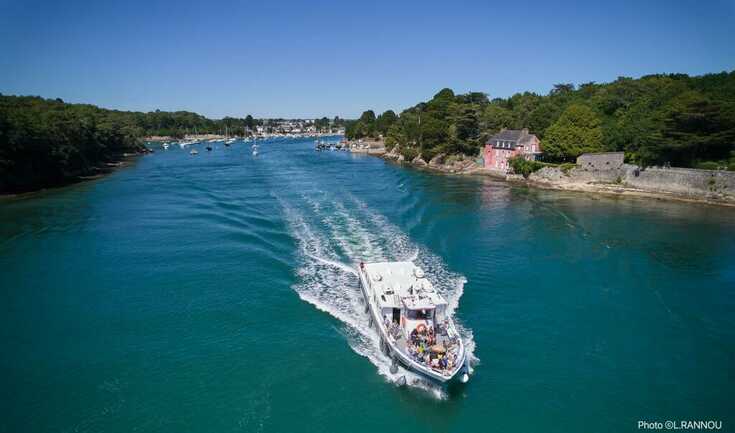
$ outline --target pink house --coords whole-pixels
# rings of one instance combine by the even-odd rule
[[[529,134],[528,129],[514,130],[503,129],[499,132],[488,139],[483,152],[485,168],[505,171],[509,169],[508,158],[518,155],[522,155],[527,159],[535,159],[541,153],[540,140],[533,134]]]

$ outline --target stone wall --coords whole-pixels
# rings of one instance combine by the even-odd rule
[[[642,169],[635,165],[623,164],[618,168],[601,170],[576,167],[565,171],[558,167],[545,167],[529,176],[531,182],[565,189],[592,190],[594,186],[612,186],[617,189],[624,190],[666,194],[693,199],[735,202],[735,172],[676,168],[651,167]]]
[[[625,174],[625,170],[621,168],[609,170],[591,170],[575,167],[565,171],[557,167],[544,167],[536,172],[531,174],[530,179],[534,181],[556,183],[618,183]]]
[[[601,153],[586,153],[579,156],[576,163],[578,167],[589,170],[608,170],[620,168],[624,162],[624,152],[605,152]]]
[[[651,167],[644,170],[636,170],[637,166],[627,166],[628,168],[623,179],[624,185],[649,191],[664,192],[688,196],[727,199],[735,199],[735,172],[676,168],[667,168]]]

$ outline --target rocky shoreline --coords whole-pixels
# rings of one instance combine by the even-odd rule
[[[522,176],[484,168],[478,160],[462,155],[436,155],[427,162],[419,155],[409,161],[394,148],[388,151],[383,147],[374,146],[381,143],[372,142],[370,149],[356,152],[378,156],[384,159],[416,168],[428,170],[444,174],[486,176],[516,184],[536,188],[613,196],[636,197],[735,207],[735,172],[653,167],[644,169],[634,165],[625,164],[615,169],[591,171],[576,167],[566,170],[559,167],[545,167],[526,178]]]

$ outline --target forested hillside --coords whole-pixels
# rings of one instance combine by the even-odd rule
[[[422,102],[396,115],[391,110],[376,117],[372,111],[367,111],[347,128],[347,137],[353,139],[382,134],[388,147],[397,145],[406,158],[421,154],[426,160],[439,153],[477,155],[480,148],[489,136],[503,128],[516,129],[527,128],[541,139],[545,160],[553,162],[573,161],[580,153],[602,151],[625,151],[628,160],[645,165],[669,163],[675,166],[708,168],[727,167],[735,171],[735,71],[692,77],[683,74],[651,75],[636,79],[622,77],[611,83],[557,84],[546,96],[524,91],[507,98],[489,99],[485,93],[473,92],[456,96],[451,89],[443,89],[427,102]]]
[[[124,116],[117,112],[101,109],[90,105],[66,104],[59,100],[48,100],[36,97],[0,96],[0,192],[20,192],[67,183],[81,176],[96,174],[105,163],[118,160],[121,154],[138,152],[144,149],[139,140],[143,130],[128,116]]]
[[[164,112],[158,111],[146,113],[109,110],[86,104],[68,104],[59,99],[54,100],[37,97],[0,95],[0,193],[28,191],[71,182],[82,176],[96,175],[107,163],[119,160],[124,153],[135,153],[144,150],[141,138],[150,135],[162,135],[181,136],[186,132],[215,133],[225,130],[226,125],[231,132],[242,132],[244,124],[257,124],[251,116],[245,119],[226,118],[219,120],[212,120],[192,112]]]

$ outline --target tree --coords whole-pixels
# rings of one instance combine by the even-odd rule
[[[561,108],[549,101],[546,101],[537,106],[534,110],[529,113],[528,120],[526,124],[530,132],[536,134],[540,139],[544,139],[544,134],[546,130],[551,124],[557,120],[561,112]]]
[[[450,147],[448,150],[453,153],[471,154],[476,150],[479,145],[480,129],[480,124],[479,120],[481,115],[479,111],[479,107],[474,104],[463,104],[455,107],[450,120],[450,135],[452,138],[449,143]]]
[[[450,88],[442,89],[429,100],[402,111],[395,121],[388,121],[387,111],[376,120],[374,131],[385,136],[386,142],[406,148],[409,154],[421,152],[424,157],[440,152],[473,154],[485,139],[503,128],[516,129],[527,128],[540,138],[549,160],[570,161],[582,152],[601,151],[625,151],[627,158],[642,164],[669,162],[683,167],[729,165],[735,148],[735,71],[696,77],[679,74],[657,74],[635,79],[622,76],[610,83],[557,84],[545,96],[529,92],[517,93],[508,98],[498,98],[488,101],[487,95],[477,92],[456,95]],[[348,136],[356,131],[361,136],[370,134],[373,115],[364,113],[359,124],[348,129]]]
[[[387,110],[382,114],[377,117],[376,122],[376,132],[385,136],[392,125],[398,120],[398,117],[393,110]]]
[[[663,153],[667,155],[671,162],[680,165],[688,160],[713,160],[727,158],[735,142],[735,103],[722,103],[713,101],[696,91],[689,91],[676,96],[665,109],[663,116]]]
[[[376,118],[375,114],[373,110],[366,110],[368,111],[364,111],[359,119],[359,121],[366,125],[369,125],[375,122]]]
[[[508,159],[508,162],[514,173],[521,175],[525,178],[528,178],[530,174],[543,168],[544,164],[541,163],[534,160],[529,160],[521,155],[517,155]]]
[[[484,108],[480,121],[482,129],[489,134],[493,134],[504,128],[508,128],[512,127],[513,117],[512,111],[497,104],[491,104]]]
[[[251,130],[255,128],[256,124],[255,120],[253,118],[249,113],[246,117],[244,122],[247,128]]]
[[[574,84],[570,83],[561,83],[557,84],[554,84],[554,86],[550,94],[553,95],[569,93],[574,92],[575,88]]]
[[[601,121],[596,113],[586,105],[573,104],[564,111],[556,122],[546,130],[543,145],[545,154],[552,160],[567,161],[573,160],[582,153],[591,152],[598,152],[603,150]]]

